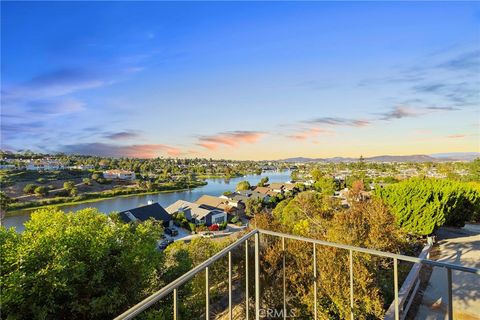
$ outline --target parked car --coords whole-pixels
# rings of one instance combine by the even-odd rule
[[[172,239],[165,239],[161,241],[158,246],[158,249],[162,250],[166,249],[167,246],[174,242]]]
[[[172,236],[177,236],[178,234],[178,230],[168,227],[170,228],[166,228],[165,231],[166,234]]]
[[[207,238],[213,238],[214,236],[215,235],[211,232],[206,232],[202,234],[202,237]]]

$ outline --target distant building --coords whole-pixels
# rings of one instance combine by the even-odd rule
[[[134,172],[133,171],[121,170],[117,170],[119,169],[115,170],[107,170],[103,172],[103,177],[106,179],[111,179],[130,180],[135,180],[136,176]]]
[[[35,161],[28,161],[25,165],[25,169],[31,171],[52,171],[61,170],[65,169],[65,166],[61,163],[57,161],[47,160],[39,160]]]
[[[158,203],[150,204],[136,208],[125,211],[119,213],[121,220],[127,223],[129,222],[136,221],[142,222],[152,218],[159,221],[163,222],[164,227],[169,227],[173,225],[173,221],[171,215]]]
[[[69,169],[76,170],[82,170],[82,171],[86,170],[90,170],[94,169],[94,166],[92,165],[76,165],[74,166],[70,166]]]

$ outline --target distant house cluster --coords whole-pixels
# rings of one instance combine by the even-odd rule
[[[25,168],[26,170],[35,171],[49,171],[64,170],[65,168],[64,164],[61,163],[55,160],[32,160],[25,163]]]
[[[123,170],[115,169],[117,170],[107,170],[103,172],[103,176],[106,180],[107,179],[130,180],[129,181],[135,180],[136,177],[135,172],[131,171]]]
[[[294,183],[287,182],[285,183],[274,183],[261,187],[253,187],[248,190],[243,190],[219,196],[204,195],[193,202],[183,200],[179,200],[164,208],[159,203],[149,203],[148,205],[126,211],[120,212],[121,219],[126,222],[137,221],[144,221],[150,218],[163,221],[164,226],[169,227],[173,222],[173,216],[181,212],[189,222],[198,225],[203,225],[210,226],[216,224],[222,224],[227,222],[229,214],[236,214],[238,210],[243,210],[247,201],[251,199],[267,202],[273,197],[288,192],[294,192],[295,187]],[[122,177],[126,171],[120,170],[110,170],[104,172],[104,177],[113,178],[118,176]]]

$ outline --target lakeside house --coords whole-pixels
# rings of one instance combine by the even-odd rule
[[[183,212],[187,220],[197,225],[202,224],[209,226],[213,224],[219,224],[223,223],[227,221],[227,215],[225,211],[218,209],[210,209],[203,207],[199,204],[186,201],[182,200],[178,200],[166,208],[166,211],[171,215],[179,212]]]
[[[229,205],[236,208],[241,208],[245,207],[245,203],[248,199],[248,197],[247,196],[234,192],[236,193],[225,194],[227,195],[221,195],[220,198],[225,199],[227,200]]]
[[[103,172],[103,177],[106,179],[112,179],[127,180],[131,180],[129,181],[135,180],[136,176],[134,172],[125,170],[116,169],[114,170],[107,170]]]
[[[198,199],[194,202],[197,204],[201,207],[205,209],[212,209],[210,210],[216,209],[221,210],[227,212],[227,213],[232,211],[232,209],[236,210],[236,207],[230,204],[228,200],[224,198],[207,195],[203,195]]]
[[[159,221],[163,222],[164,227],[170,227],[174,224],[171,215],[158,203],[152,203],[150,204],[120,212],[119,215],[122,221],[127,222],[137,221],[142,222],[152,218]]]
[[[268,186],[269,189],[277,193],[282,193],[284,192],[285,184],[283,183],[270,183]]]

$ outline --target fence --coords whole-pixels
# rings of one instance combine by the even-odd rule
[[[315,320],[317,316],[317,271],[316,254],[317,246],[327,246],[346,250],[349,255],[350,316],[352,320],[355,318],[354,309],[354,283],[355,277],[353,267],[353,253],[358,252],[392,259],[394,275],[394,300],[391,307],[393,315],[392,319],[400,320],[403,315],[401,309],[405,310],[405,303],[411,288],[401,287],[405,290],[399,290],[398,277],[398,262],[402,261],[415,263],[413,273],[423,265],[442,267],[447,270],[447,280],[448,299],[447,310],[449,319],[453,319],[452,290],[452,270],[472,273],[480,275],[480,269],[466,267],[459,265],[426,259],[422,254],[418,257],[414,257],[347,245],[329,242],[265,230],[256,229],[248,233],[213,256],[153,294],[115,318],[116,319],[131,319],[153,305],[158,301],[169,294],[173,294],[173,314],[175,320],[179,319],[178,314],[178,288],[199,273],[204,271],[206,284],[205,301],[206,318],[209,318],[210,303],[209,292],[209,266],[228,255],[228,305],[229,319],[232,319],[232,251],[245,243],[246,301],[246,319],[248,320],[249,299],[248,284],[249,279],[248,260],[249,256],[248,249],[248,240],[254,236],[254,257],[255,290],[254,294],[255,304],[255,320],[261,319],[260,305],[260,238],[262,234],[281,238],[283,252],[285,252],[285,239],[304,241],[312,244],[313,281],[314,295],[313,313]],[[283,317],[287,318],[286,301],[285,271],[283,277]],[[285,254],[283,260],[283,270],[285,270]],[[415,277],[411,270],[411,277]]]

